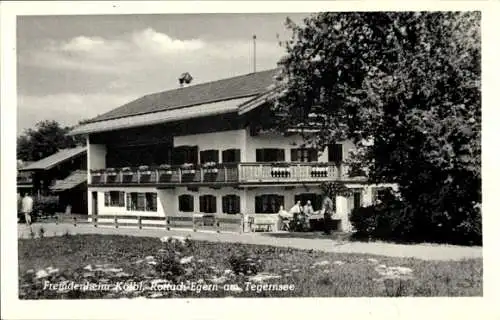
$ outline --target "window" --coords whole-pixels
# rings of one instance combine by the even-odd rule
[[[240,162],[240,153],[241,153],[240,149],[227,149],[222,152],[222,162],[225,163],[233,163]]]
[[[178,208],[180,212],[193,212],[194,210],[194,200],[192,195],[180,195],[178,198],[178,203],[179,207]]]
[[[175,148],[172,156],[172,160],[174,165],[181,165],[185,163],[190,163],[197,164],[198,162],[198,147],[196,146],[180,146]]]
[[[284,205],[284,196],[273,194],[269,194],[265,195],[255,196],[255,213],[277,213],[279,210],[280,206]]]
[[[296,162],[317,162],[318,160],[317,150],[310,148],[300,148],[296,149],[291,149],[291,161]]]
[[[157,193],[139,193],[133,192],[135,193],[127,193],[127,210],[132,211],[157,211]]]
[[[150,211],[155,212],[157,211],[157,194],[155,193],[146,193],[146,211]]]
[[[226,195],[222,197],[223,214],[224,213],[231,214],[235,214],[240,213],[240,197],[236,195]]]
[[[120,191],[110,191],[104,193],[105,201],[104,200],[105,206],[118,207],[124,207],[125,205],[125,193]]]
[[[360,208],[361,206],[361,198],[362,192],[359,190],[355,190],[353,194],[353,204],[352,208],[355,209]]]
[[[373,189],[373,201],[374,203],[378,200],[382,202],[390,202],[394,197],[392,191],[393,190],[389,187],[379,187]]]
[[[294,203],[298,202],[296,201],[301,201],[301,205],[303,206],[308,202],[306,201],[311,201],[312,206],[315,211],[322,209],[322,205],[323,199],[322,195],[318,194],[310,193],[304,193],[296,195],[295,195],[294,199]]]
[[[212,195],[204,195],[199,197],[200,211],[200,212],[207,213],[216,213],[216,197]]]
[[[219,151],[217,150],[205,150],[200,152],[200,162],[201,164],[209,162],[213,162],[218,163],[219,161]]]
[[[343,160],[343,151],[342,144],[332,144],[328,145],[328,161],[330,162],[341,163]]]
[[[284,149],[256,149],[256,161],[259,162],[272,162],[285,161],[285,156]]]

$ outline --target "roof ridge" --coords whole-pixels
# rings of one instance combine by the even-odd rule
[[[179,91],[186,89],[198,87],[200,86],[213,84],[225,81],[244,77],[253,75],[268,72],[275,71],[279,68],[275,68],[271,69],[268,69],[255,72],[248,73],[220,79],[216,80],[213,80],[192,85],[183,87],[170,89],[162,91],[154,92],[145,95],[138,99],[168,92]]]

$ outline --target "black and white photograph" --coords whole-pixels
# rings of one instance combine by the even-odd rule
[[[214,299],[219,303],[248,298],[362,298],[475,297],[484,297],[483,246],[482,129],[482,26],[485,12],[481,10],[307,10],[286,12],[287,1],[278,12],[213,12],[109,13],[79,14],[77,1],[73,14],[15,15],[14,85],[11,125],[15,127],[9,140],[15,155],[2,151],[2,158],[15,158],[16,174],[17,209],[2,210],[2,220],[8,215],[17,250],[9,262],[17,275],[13,291],[20,302],[145,300]],[[13,185],[2,180],[2,196],[7,188],[13,205]],[[2,104],[2,127],[7,124]]]

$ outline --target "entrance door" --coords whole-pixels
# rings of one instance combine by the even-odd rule
[[[98,213],[98,203],[97,192],[93,191],[95,192],[92,192],[92,215],[97,215]]]

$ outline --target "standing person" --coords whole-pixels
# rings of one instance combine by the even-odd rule
[[[322,205],[322,211],[324,219],[324,230],[325,234],[329,235],[331,233],[332,217],[334,210],[333,206],[333,202],[329,195],[325,194]]]
[[[32,221],[32,217],[31,217],[33,209],[33,200],[29,193],[27,192],[23,198],[22,201],[22,211],[25,217],[26,224],[31,228]]]

